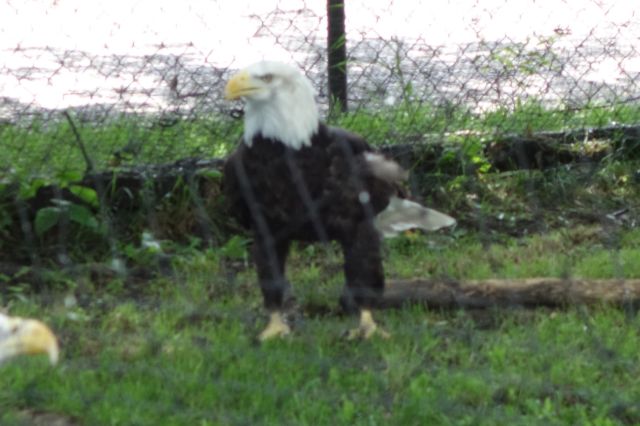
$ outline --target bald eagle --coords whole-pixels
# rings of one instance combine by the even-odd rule
[[[298,69],[282,63],[263,61],[252,65],[233,76],[226,85],[225,98],[229,100],[241,99],[245,100],[244,117],[244,133],[242,143],[227,159],[224,169],[224,189],[231,211],[242,225],[251,230],[254,238],[253,255],[265,306],[270,313],[269,323],[259,337],[263,340],[290,333],[290,328],[282,315],[283,301],[288,285],[285,276],[285,262],[292,241],[324,242],[337,241],[341,246],[344,257],[345,290],[340,300],[344,307],[357,309],[360,314],[360,325],[348,334],[352,337],[369,337],[377,333],[387,335],[374,322],[371,311],[383,293],[385,283],[381,255],[381,236],[392,236],[405,229],[414,228],[433,230],[453,225],[455,219],[402,198],[399,191],[400,184],[407,174],[399,165],[376,152],[362,137],[342,129],[328,126],[320,121],[313,88],[310,82]]]
[[[48,355],[49,361],[53,366],[57,363],[59,356],[59,348],[57,340],[55,336],[48,326],[38,320],[15,317],[10,317],[4,314],[0,313],[0,364],[9,359],[19,355],[29,355],[44,354]]]

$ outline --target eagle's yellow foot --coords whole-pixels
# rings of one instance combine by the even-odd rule
[[[269,323],[265,329],[260,333],[259,338],[260,341],[265,341],[277,337],[282,337],[288,335],[291,331],[289,326],[287,325],[282,316],[282,313],[278,311],[275,311],[270,314],[270,319]]]
[[[370,310],[362,309],[360,316],[360,323],[358,327],[349,331],[347,334],[347,340],[362,339],[368,339],[375,335],[379,336],[386,339],[390,337],[390,334],[385,331],[378,326],[373,319],[372,315]]]

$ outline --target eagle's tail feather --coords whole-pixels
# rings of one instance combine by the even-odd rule
[[[396,197],[392,197],[387,208],[376,216],[375,221],[375,225],[379,232],[386,238],[393,237],[406,230],[419,228],[428,231],[432,231],[451,226],[456,223],[455,219],[445,214],[432,209],[427,208],[415,202],[409,200]]]
[[[373,175],[380,179],[391,183],[406,180],[408,177],[408,172],[402,168],[399,164],[392,160],[387,159],[382,155],[378,153],[365,152],[364,157]]]

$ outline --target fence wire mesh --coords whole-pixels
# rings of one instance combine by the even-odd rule
[[[324,3],[282,2],[278,5],[232,6],[225,4],[177,6],[164,4],[150,15],[151,5],[145,2],[99,9],[70,2],[55,3],[45,8],[7,2],[3,3],[2,119],[13,120],[67,108],[77,109],[83,116],[112,116],[121,113],[179,112],[186,115],[229,110],[219,95],[228,72],[259,58],[272,58],[296,63],[308,72],[318,91],[319,102],[327,105],[326,78],[326,16]],[[633,5],[590,2],[580,5],[562,1],[554,8],[532,2],[520,5],[493,4],[486,6],[473,2],[445,2],[437,14],[426,5],[392,2],[373,6],[356,3],[347,5],[355,11],[348,15],[349,77],[349,97],[357,108],[393,104],[410,93],[417,101],[471,106],[474,110],[508,106],[532,97],[556,105],[583,106],[595,101],[620,103],[637,100],[638,54],[637,50],[638,26]],[[186,25],[158,19],[175,13]],[[231,23],[225,21],[228,11],[238,13],[239,18]],[[60,22],[82,22],[76,27],[64,27]]]
[[[197,380],[187,372],[136,362],[145,357],[173,356],[186,341],[178,333],[167,343],[160,342],[175,330],[159,327],[140,332],[141,313],[159,310],[183,327],[202,327],[186,339],[207,357],[232,361],[246,355],[245,347],[212,350],[207,320],[250,335],[262,324],[259,296],[248,253],[252,237],[227,216],[220,186],[222,160],[238,145],[242,132],[242,105],[223,100],[223,89],[232,73],[259,59],[277,60],[298,66],[312,82],[324,121],[356,131],[412,172],[408,181],[413,198],[458,218],[456,229],[429,237],[409,233],[383,247],[388,279],[436,277],[446,280],[537,277],[543,271],[561,279],[604,278],[624,281],[637,277],[637,233],[640,120],[640,7],[629,1],[480,1],[412,2],[396,0],[346,2],[347,112],[334,113],[327,83],[327,3],[286,0],[275,2],[178,2],[150,0],[106,3],[58,0],[47,3],[0,0],[0,304],[36,313],[26,302],[39,293],[47,316],[59,327],[96,322],[90,308],[105,318],[104,329],[86,333],[77,325],[61,337],[71,352],[66,374],[86,374],[96,361],[91,347],[117,347],[123,332],[128,349],[108,351],[118,361],[103,366],[108,373],[168,382],[173,386],[204,386],[219,407],[237,404],[208,388],[216,382],[254,402],[247,394],[269,392],[269,382],[253,382],[239,370],[227,377],[215,370]],[[290,257],[299,312],[289,320],[300,323],[336,317],[330,305],[342,294],[340,247],[299,245]],[[588,334],[589,361],[601,363],[603,371],[631,368],[624,339],[638,340],[637,334],[608,336],[590,311],[572,312]],[[435,338],[480,348],[474,331],[502,328],[500,314],[463,318],[438,312],[430,320]],[[539,415],[547,402],[596,407],[600,397],[561,387],[555,373],[537,378],[524,374],[519,385],[543,389],[535,399],[538,408],[521,408],[520,415]],[[205,424],[244,424],[257,421],[254,413],[233,409],[214,414],[198,402],[178,419],[196,419]],[[425,362],[421,349],[408,355],[400,351],[384,357],[385,374],[396,374],[401,383],[410,383]],[[640,421],[637,403],[608,389],[609,409],[603,416],[629,425]],[[511,370],[512,378],[487,378],[496,406],[519,399],[509,389],[519,371]],[[39,400],[51,401],[51,393],[30,386],[13,405],[39,411]],[[373,424],[408,414],[407,404],[397,401],[382,402],[382,413],[372,413]],[[316,403],[339,407],[345,423],[351,419],[346,397],[315,393]],[[164,299],[146,285],[171,281],[184,290],[179,298]],[[291,351],[292,365],[326,362],[322,354]],[[68,412],[82,420],[101,418],[88,400]],[[126,398],[115,398],[114,417],[123,406],[141,417],[129,424],[150,424]],[[135,400],[145,408],[172,416],[171,410],[150,397]],[[402,336],[423,340],[423,323],[403,325]],[[296,390],[276,384],[275,399],[296,401]],[[533,337],[522,351],[544,351],[544,337]],[[438,400],[441,409],[458,407],[455,397]],[[461,328],[448,338],[439,321]],[[397,328],[411,313],[386,318]],[[382,376],[373,388],[386,389],[393,377]],[[405,372],[394,364],[393,355],[411,364]],[[462,361],[447,368],[454,376],[456,365],[469,372],[472,367]],[[478,419],[468,399],[462,414]],[[305,423],[311,420],[286,416],[285,423]],[[509,302],[516,308],[525,304],[517,296]],[[579,422],[596,414],[589,407]],[[90,343],[71,342],[77,336],[88,338]],[[336,362],[353,368],[353,362],[338,358]],[[188,402],[171,402],[186,412]],[[54,308],[61,293],[63,309]],[[627,294],[630,309],[636,293]],[[637,321],[629,314],[621,323]]]

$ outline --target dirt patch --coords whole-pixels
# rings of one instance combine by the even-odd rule
[[[23,410],[18,415],[18,424],[26,426],[81,426],[80,422],[73,418],[62,414],[47,412],[42,412],[27,410]]]

